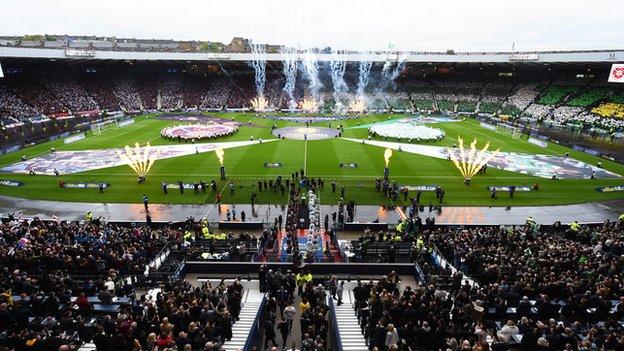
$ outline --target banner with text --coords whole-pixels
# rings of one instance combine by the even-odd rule
[[[511,186],[489,186],[486,188],[490,191],[495,190],[498,192],[506,192],[510,191]],[[531,187],[527,186],[515,186],[515,191],[522,192],[528,192],[532,190]]]
[[[618,185],[616,186],[608,186],[600,187],[596,188],[597,191],[602,192],[620,192],[624,191],[624,185]]]
[[[415,186],[403,186],[403,188],[405,188],[410,191],[437,191],[435,190],[439,187],[436,185],[417,185]]]
[[[0,185],[8,186],[13,187],[17,187],[22,186],[26,183],[19,181],[2,179],[0,181]]]

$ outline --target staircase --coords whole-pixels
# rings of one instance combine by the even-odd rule
[[[257,290],[246,290],[243,297],[242,306],[239,317],[239,320],[234,323],[232,327],[232,339],[224,343],[222,347],[227,351],[234,351],[243,350],[246,343],[259,310],[264,294]]]
[[[356,315],[354,309],[352,294],[352,291],[345,291],[343,304],[335,307],[336,321],[341,344],[344,351],[369,351]]]

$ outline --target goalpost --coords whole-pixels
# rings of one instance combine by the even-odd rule
[[[515,139],[520,139],[522,135],[522,131],[521,128],[513,126],[503,123],[497,123],[496,127],[496,131],[502,134],[505,134],[510,136]]]
[[[91,130],[94,135],[98,135],[103,133],[105,131],[118,128],[116,120],[109,120],[111,121],[107,121],[99,123],[91,124],[90,127]]]

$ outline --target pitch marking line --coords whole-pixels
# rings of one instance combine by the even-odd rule
[[[304,166],[303,168],[306,175],[307,173],[307,152],[308,142],[306,138],[304,149]]]

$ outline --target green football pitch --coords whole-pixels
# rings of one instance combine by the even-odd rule
[[[291,172],[304,168],[309,176],[324,178],[326,186],[319,194],[323,204],[337,204],[340,192],[332,193],[330,183],[335,182],[338,188],[346,186],[346,200],[353,200],[358,204],[387,205],[391,201],[374,190],[375,178],[382,177],[384,166],[384,148],[337,139],[314,141],[281,140],[225,150],[225,165],[228,181],[219,180],[219,165],[214,152],[195,154],[156,161],[148,175],[146,184],[138,184],[136,175],[126,165],[60,176],[66,182],[106,182],[112,185],[100,194],[97,189],[80,189],[58,188],[59,177],[5,173],[0,178],[25,182],[21,187],[0,186],[0,194],[25,198],[63,201],[140,203],[143,194],[149,196],[151,203],[182,203],[197,204],[214,202],[216,193],[195,194],[191,191],[162,193],[160,183],[164,180],[170,183],[217,180],[219,189],[227,189],[227,181],[234,182],[236,189],[234,195],[230,195],[229,190],[223,191],[222,203],[249,203],[251,193],[257,192],[259,203],[284,204],[287,198],[268,192],[258,192],[257,180],[267,180],[279,175],[290,177]],[[623,179],[572,179],[552,180],[489,168],[485,174],[474,176],[471,186],[465,186],[458,170],[449,161],[395,150],[390,162],[390,178],[402,185],[437,185],[443,187],[446,193],[443,205],[505,206],[565,204],[607,200],[621,198],[622,192],[603,193],[596,191],[597,186],[624,185]],[[70,144],[65,144],[60,140],[32,146],[16,152],[0,156],[0,167],[19,161],[23,155],[29,158],[48,153],[51,147],[59,151],[117,148],[136,143],[159,145],[179,143],[161,138],[160,131],[163,127],[180,124],[180,122],[156,119],[151,115],[136,117],[136,123],[117,129],[112,129]],[[459,122],[438,123],[432,126],[446,131],[446,139],[426,145],[450,146],[456,143],[456,138],[459,134],[467,141],[477,138],[479,148],[490,140],[492,150],[500,147],[500,151],[560,155],[569,152],[570,157],[594,165],[600,160],[607,170],[624,175],[624,166],[552,143],[544,148],[481,127],[478,121],[469,118]],[[272,139],[271,126],[296,126],[300,124],[233,113],[216,113],[215,117],[233,119],[242,123],[240,130],[231,136],[207,141],[214,142]],[[485,187],[495,185],[531,185],[539,183],[540,191],[517,192],[512,200],[502,192],[497,199],[491,199]],[[313,123],[318,126],[349,127],[387,120],[389,115],[374,115],[349,120]],[[368,135],[366,128],[345,129],[342,137],[367,139]],[[433,192],[424,192],[420,200],[426,204],[435,199]],[[265,168],[264,162],[282,163],[281,168]],[[339,163],[357,163],[357,168],[340,168]],[[401,195],[398,204],[405,203]]]

